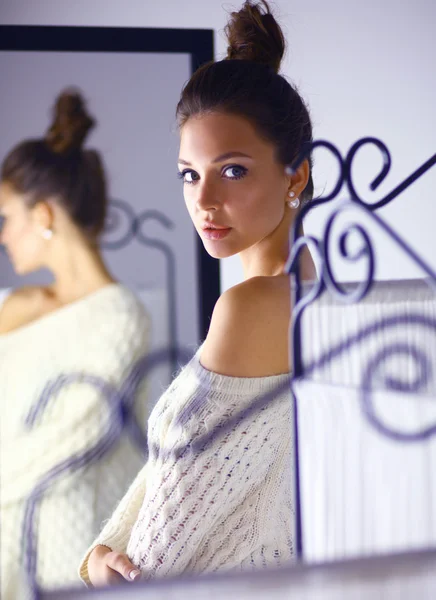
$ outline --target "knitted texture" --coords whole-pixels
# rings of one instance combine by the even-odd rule
[[[186,573],[200,573],[235,569],[277,566],[291,559],[293,553],[294,531],[292,406],[288,375],[259,378],[238,378],[219,375],[206,370],[199,363],[200,350],[183,369],[158,402],[150,416],[148,429],[149,459],[111,519],[90,549],[100,543],[120,552],[125,552],[140,569],[144,580]],[[88,583],[87,556],[80,567],[80,576]],[[268,401],[257,407],[267,395]]]
[[[108,405],[101,390],[80,377],[94,375],[119,388],[135,362],[147,352],[149,323],[141,304],[127,288],[118,284],[111,284],[84,298],[66,306],[14,331],[0,336],[0,408],[1,412],[0,437],[1,599],[7,600],[23,599],[24,565],[22,538],[24,509],[28,499],[37,484],[54,467],[95,445],[107,427],[109,415]],[[145,459],[124,434],[116,446],[101,460],[76,471],[63,473],[48,489],[39,503],[35,521],[37,560],[37,581],[42,588],[49,588],[77,584],[77,564],[86,549],[101,529],[102,521],[110,515]],[[48,383],[73,373],[79,374],[78,380],[69,383],[41,403]],[[138,421],[145,428],[147,409],[145,388],[142,384],[135,400],[134,410]]]

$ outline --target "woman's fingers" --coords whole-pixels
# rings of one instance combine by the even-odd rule
[[[125,580],[132,582],[140,578],[140,572],[137,568],[129,559],[127,555],[113,551],[108,547],[99,545],[90,553],[88,564],[88,572],[90,580],[93,586],[115,585],[120,583]]]
[[[125,579],[128,581],[134,581],[140,578],[140,572],[137,568],[128,558],[125,554],[115,552],[111,552],[106,555],[106,562],[107,566],[121,575]]]

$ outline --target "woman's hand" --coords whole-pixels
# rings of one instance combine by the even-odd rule
[[[88,557],[88,574],[91,584],[96,587],[111,585],[117,584],[125,580],[131,582],[140,579],[140,572],[136,566],[132,564],[126,554],[111,551],[108,547],[101,545],[97,545]]]

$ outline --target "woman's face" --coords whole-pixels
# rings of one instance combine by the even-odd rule
[[[25,274],[33,271],[43,266],[41,260],[46,242],[41,235],[42,227],[35,221],[33,211],[27,207],[21,195],[16,192],[7,182],[1,182],[0,187],[0,212],[2,223],[0,233],[0,242],[4,246],[17,274]]]
[[[260,137],[250,122],[243,117],[222,113],[212,113],[189,118],[182,128],[179,161],[180,175],[183,179],[185,201],[192,220],[208,253],[215,258],[225,258],[257,245],[270,237],[283,221],[290,180],[281,164],[276,160],[274,145]]]

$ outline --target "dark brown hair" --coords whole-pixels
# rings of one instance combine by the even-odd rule
[[[285,50],[285,41],[280,27],[271,13],[268,4],[263,0],[257,4],[247,0],[240,11],[231,13],[230,19],[225,30],[228,41],[227,58],[221,61],[209,63],[197,70],[184,88],[176,111],[179,127],[182,127],[190,117],[210,112],[226,112],[245,117],[251,121],[260,135],[275,145],[277,152],[277,159],[284,165],[291,164],[303,148],[312,141],[312,126],[308,110],[298,91],[294,88],[278,73]],[[305,190],[301,196],[302,202],[311,200],[313,195],[313,181],[311,173]],[[309,158],[310,170],[312,164]]]
[[[95,124],[94,119],[87,114],[85,103],[79,91],[69,89],[62,92],[57,99],[53,111],[53,121],[44,138],[27,140],[22,142],[12,149],[3,162],[0,176],[2,181],[8,183],[19,193],[24,195],[27,206],[32,207],[41,201],[52,198],[64,208],[75,223],[88,235],[92,238],[101,233],[105,222],[107,206],[106,180],[102,161],[98,152],[94,150],[84,150],[82,146],[90,130]]]

